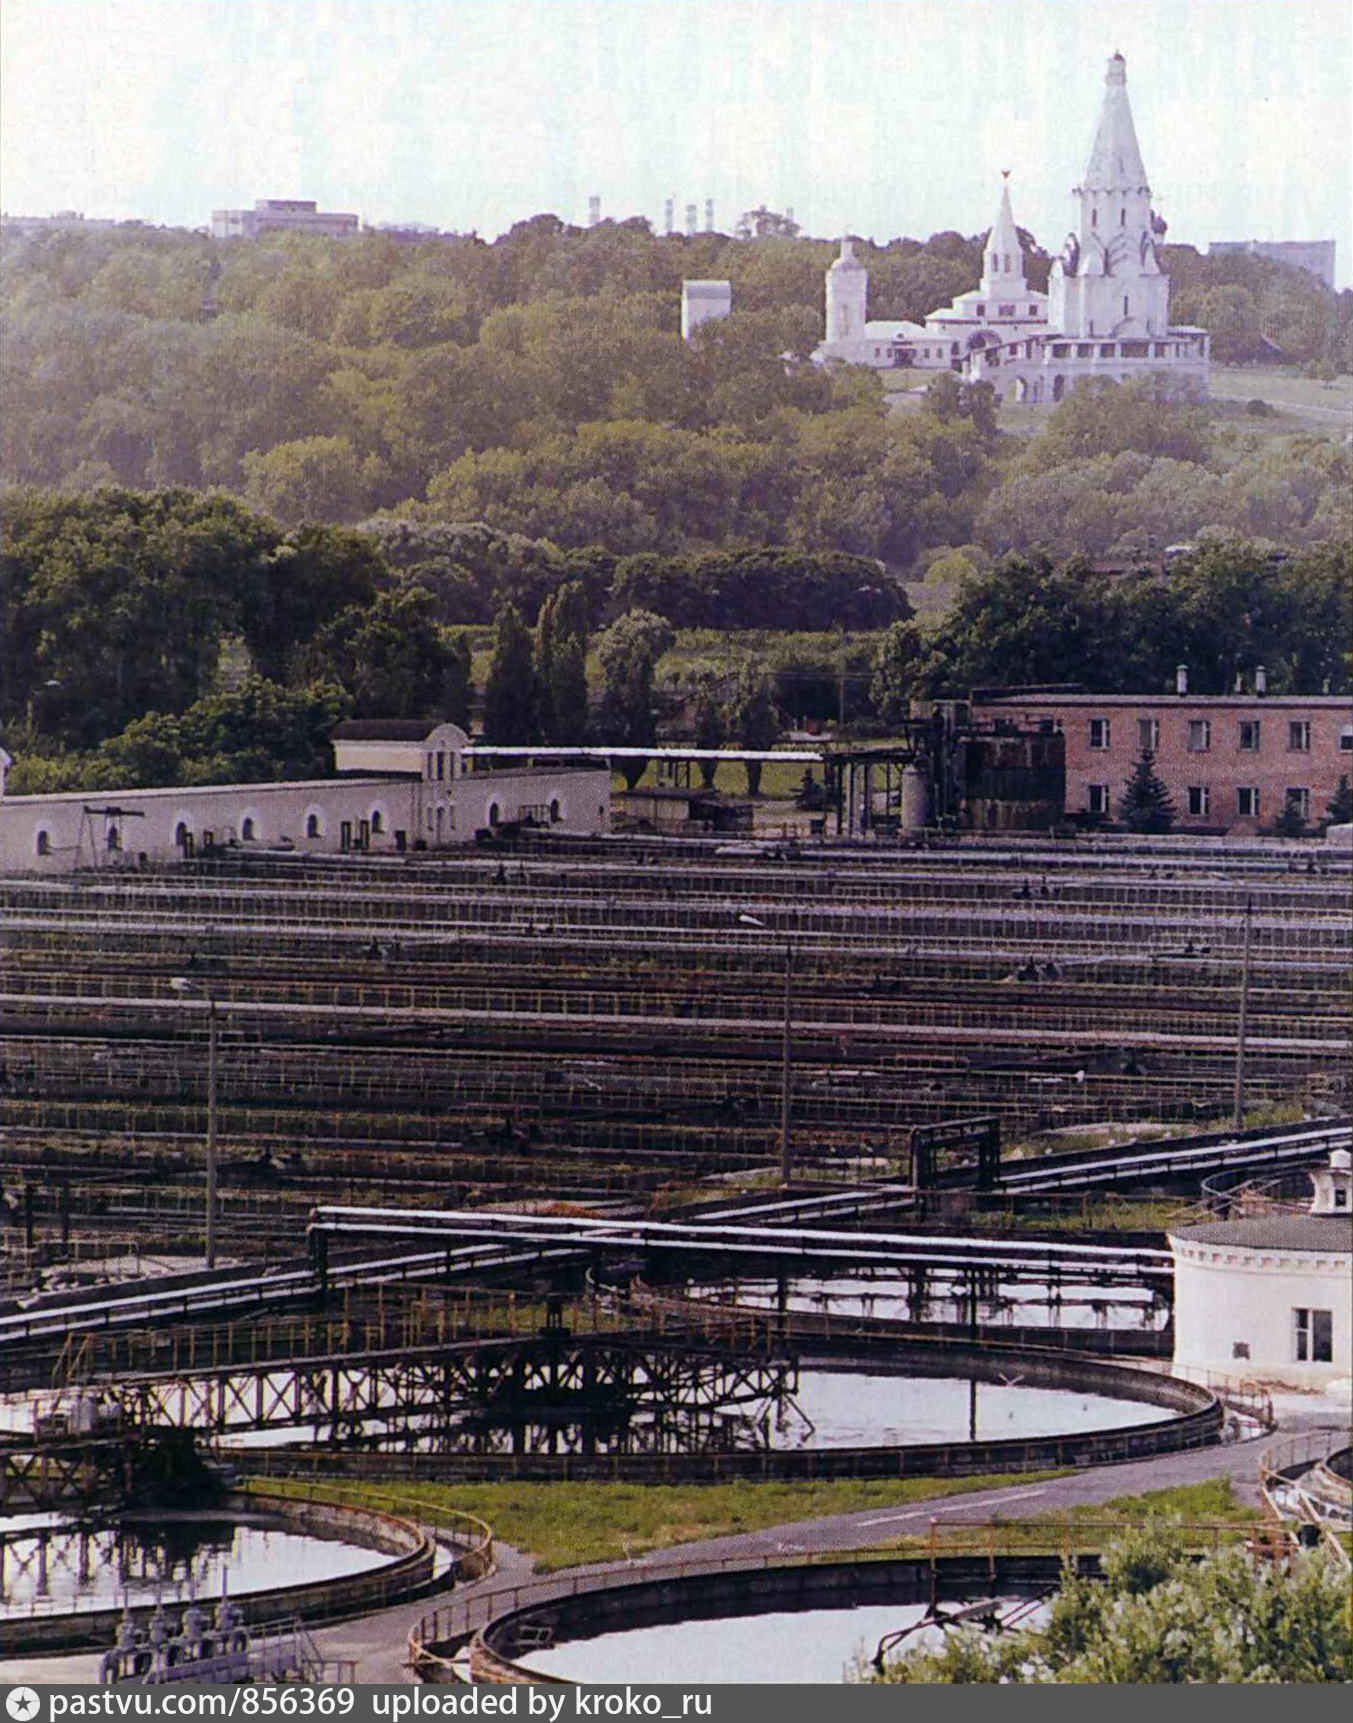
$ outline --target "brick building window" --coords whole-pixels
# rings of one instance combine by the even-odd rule
[[[1095,815],[1108,815],[1111,811],[1111,793],[1110,786],[1106,784],[1089,784],[1087,788],[1088,812]]]
[[[1259,752],[1261,743],[1261,724],[1259,720],[1241,720],[1239,724],[1238,746],[1241,751]]]
[[[1289,722],[1289,735],[1288,750],[1298,752],[1309,752],[1311,744],[1311,727],[1309,721],[1295,720]]]
[[[1111,720],[1107,718],[1091,718],[1089,722],[1089,746],[1092,750],[1105,751],[1111,748]]]
[[[1189,752],[1206,752],[1210,750],[1211,738],[1210,720],[1191,720],[1188,725],[1187,748]]]
[[[1333,1362],[1332,1311],[1324,1309],[1297,1307],[1293,1309],[1294,1327],[1294,1355],[1297,1362]]]
[[[1288,787],[1286,796],[1289,806],[1293,806],[1303,819],[1309,819],[1310,813],[1310,787]]]
[[[1159,720],[1151,718],[1137,720],[1139,751],[1157,752],[1159,748],[1160,730]]]
[[[1204,817],[1208,815],[1210,802],[1209,786],[1188,786],[1187,794],[1189,815],[1193,817]]]
[[[1241,786],[1237,788],[1237,813],[1239,817],[1252,818],[1259,818],[1260,808],[1259,791],[1257,787]]]
[[[1340,751],[1345,752],[1353,752],[1353,724],[1346,724],[1341,727],[1340,736]]]

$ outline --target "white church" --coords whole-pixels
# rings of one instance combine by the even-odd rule
[[[1161,268],[1157,247],[1164,227],[1151,208],[1151,195],[1127,96],[1125,59],[1115,53],[1108,63],[1103,104],[1083,182],[1073,190],[1073,224],[1060,257],[1053,262],[1047,295],[1029,290],[1007,184],[1003,189],[997,218],[985,241],[982,282],[919,324],[867,319],[868,276],[848,238],[826,275],[826,330],[813,359],[891,368],[900,366],[952,370],[968,381],[991,382],[1000,398],[1039,403],[1057,402],[1083,377],[1105,377],[1119,382],[1164,373],[1179,392],[1206,393],[1210,344],[1206,330],[1168,324],[1169,279]]]

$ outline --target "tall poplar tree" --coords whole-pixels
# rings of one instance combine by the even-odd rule
[[[531,635],[514,605],[507,603],[497,613],[495,647],[485,688],[484,709],[484,737],[487,742],[510,746],[524,746],[541,740],[538,715],[537,686]]]

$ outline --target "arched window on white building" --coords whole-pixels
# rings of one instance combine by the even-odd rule
[[[39,828],[35,836],[35,853],[39,856],[49,856],[52,852],[50,832],[44,828]]]

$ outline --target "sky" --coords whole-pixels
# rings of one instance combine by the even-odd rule
[[[204,227],[215,207],[247,207],[260,197],[308,197],[373,223],[412,220],[491,237],[542,211],[582,224],[594,193],[605,217],[647,216],[661,232],[666,197],[684,207],[712,196],[722,232],[750,207],[791,208],[807,233],[887,238],[990,226],[1008,167],[1016,219],[1055,252],[1071,224],[1070,192],[1087,163],[1108,55],[1122,52],[1142,154],[1171,240],[1336,238],[1340,287],[1353,280],[1352,9],[1342,0],[714,0],[4,0],[0,8],[0,208],[13,215],[58,211]]]

